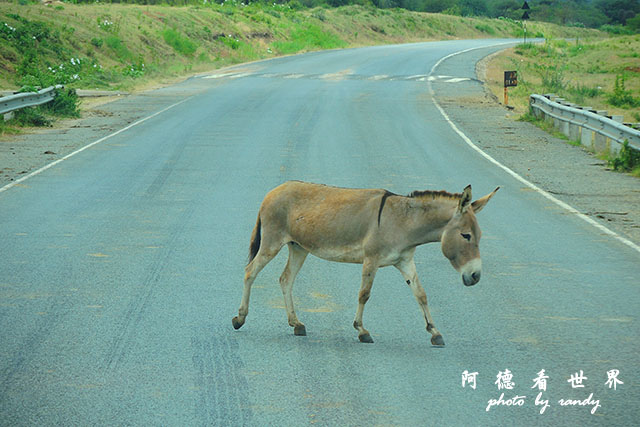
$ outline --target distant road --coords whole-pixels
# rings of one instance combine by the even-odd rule
[[[257,62],[194,78],[175,87],[187,94],[155,109],[155,114],[0,193],[0,425],[251,425],[367,425],[634,425],[640,417],[639,359],[640,254],[540,196],[469,148],[438,110],[429,91],[429,81],[456,87],[469,76],[430,69],[445,56],[471,48],[501,49],[507,39],[427,43],[329,51]],[[278,279],[286,259],[286,249],[262,272],[254,286],[248,323],[236,332],[230,325],[239,305],[250,236],[261,200],[268,190],[291,178],[348,187],[381,187],[397,193],[428,189],[458,192],[471,183],[476,198],[503,187],[478,217],[482,231],[483,277],[479,284],[467,289],[435,244],[418,249],[416,259],[434,319],[447,347],[433,348],[413,296],[397,270],[378,271],[363,319],[376,344],[360,344],[353,326],[360,276],[360,267],[308,258],[295,284],[294,295],[299,318],[306,324],[308,337],[295,337],[287,323]],[[476,373],[476,388],[462,384],[462,372]],[[541,393],[534,382],[543,368],[547,389]],[[607,371],[623,382],[609,389]]]

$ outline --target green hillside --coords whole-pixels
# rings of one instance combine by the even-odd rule
[[[288,5],[257,3],[247,5],[229,0],[222,5],[206,3],[201,6],[174,7],[115,4],[36,4],[0,3],[0,89],[43,86],[60,83],[72,88],[133,90],[152,83],[237,63],[314,50],[459,38],[522,37],[522,23],[509,19],[477,18],[414,12],[401,9],[380,9],[370,6],[347,6],[336,8],[295,9]],[[535,22],[528,22],[528,35],[542,37],[603,37],[605,33],[595,30]]]

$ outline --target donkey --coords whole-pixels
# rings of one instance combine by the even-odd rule
[[[415,248],[421,244],[440,241],[443,254],[461,275],[464,285],[473,286],[481,279],[481,261],[478,247],[481,234],[475,215],[485,206],[499,188],[472,203],[471,186],[467,186],[462,193],[453,194],[443,191],[415,191],[406,197],[380,189],[348,189],[295,181],[289,181],[270,191],[263,200],[251,238],[249,260],[245,269],[243,294],[238,314],[232,321],[233,327],[238,330],[245,322],[248,312],[251,287],[258,274],[277,254],[284,245],[289,245],[289,258],[280,279],[289,325],[293,327],[295,335],[306,336],[306,328],[298,319],[293,307],[292,288],[296,276],[309,253],[329,261],[363,264],[362,279],[358,299],[358,305],[353,325],[361,342],[372,343],[371,334],[363,327],[363,310],[368,300],[376,272],[379,268],[392,265],[398,269],[411,289],[423,313],[427,330],[431,335],[431,345],[444,346],[444,340],[435,326],[427,305],[427,296],[418,278],[414,258]]]

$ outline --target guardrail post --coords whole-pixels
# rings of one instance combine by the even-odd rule
[[[571,141],[577,141],[581,140],[581,137],[580,126],[574,123],[570,123],[569,125],[568,123],[568,135],[567,135]]]
[[[582,128],[580,141],[583,146],[591,150],[595,149],[594,148],[593,143],[593,134],[594,132],[588,129],[584,128]]]
[[[603,152],[609,152],[609,145],[611,145],[607,143],[608,138],[600,133],[596,132],[595,134],[595,138],[593,143],[595,151],[598,153]]]

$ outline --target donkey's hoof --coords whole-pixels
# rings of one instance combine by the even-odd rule
[[[304,325],[303,324],[299,324],[294,327],[294,335],[299,336],[306,336],[306,329]]]
[[[369,333],[367,333],[359,335],[359,338],[360,342],[365,343],[372,343],[374,342],[372,338]]]
[[[232,319],[232,322],[234,329],[238,330],[239,328],[243,326],[244,322],[241,322],[239,321],[237,316]]]
[[[434,335],[436,336],[432,336],[431,341],[432,345],[437,346],[444,346],[445,344],[442,335]]]

